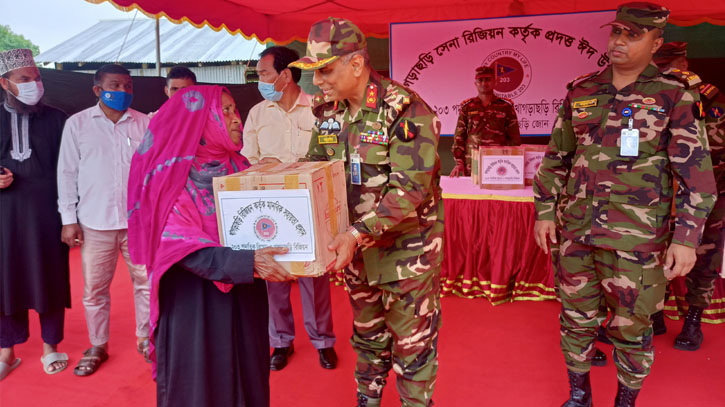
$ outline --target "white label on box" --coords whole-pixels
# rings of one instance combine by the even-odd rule
[[[524,156],[525,158],[525,164],[524,171],[525,179],[533,179],[535,176],[538,169],[542,162],[545,153],[542,151],[526,151]]]
[[[480,184],[524,184],[524,155],[480,155],[481,164],[481,177]]]
[[[220,191],[218,195],[225,246],[235,249],[256,250],[272,246],[284,246],[290,249],[288,254],[275,256],[277,261],[315,261],[315,253],[314,224],[312,216],[312,208],[309,189],[291,190]]]

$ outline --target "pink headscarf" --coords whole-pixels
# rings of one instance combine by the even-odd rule
[[[234,144],[229,137],[225,124],[221,104],[222,92],[229,92],[220,86],[193,86],[181,90],[165,103],[151,121],[143,140],[132,160],[129,179],[128,200],[128,230],[130,255],[133,262],[146,265],[151,286],[150,304],[151,356],[155,362],[153,338],[159,315],[158,299],[159,285],[162,276],[171,266],[191,253],[207,247],[220,247],[214,200],[210,177],[231,174],[247,168],[250,162],[239,153],[243,143]],[[230,291],[233,285],[214,282],[224,292]]]

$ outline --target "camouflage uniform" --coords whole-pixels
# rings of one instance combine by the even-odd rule
[[[633,389],[639,389],[653,362],[652,330],[649,316],[662,308],[666,283],[663,267],[665,250],[670,242],[692,247],[698,246],[705,221],[714,203],[715,189],[708,145],[701,123],[694,116],[699,94],[689,88],[699,83],[698,77],[677,72],[660,72],[652,63],[640,75],[636,82],[618,91],[612,87],[612,66],[598,73],[587,75],[569,84],[566,98],[559,112],[547,151],[534,183],[537,219],[555,221],[557,203],[561,197],[560,250],[556,259],[562,308],[560,317],[563,353],[570,372],[588,372],[595,349],[593,343],[597,327],[606,316],[599,308],[603,297],[613,316],[608,323],[607,331],[615,346],[614,358],[620,382]],[[629,126],[623,110],[630,108],[634,129],[639,129],[639,154],[635,157],[620,156],[620,130]],[[672,186],[673,174],[682,186],[674,198],[677,210],[674,233],[670,233],[670,209],[674,193]]]
[[[703,112],[705,116],[705,129],[708,137],[718,193],[718,199],[706,223],[701,245],[697,248],[697,261],[691,272],[686,277],[687,292],[686,300],[689,305],[705,309],[709,307],[714,290],[717,277],[723,261],[723,241],[722,232],[725,227],[725,95],[712,85],[708,84],[702,84],[699,89],[703,104]]]
[[[521,144],[519,128],[516,114],[512,102],[507,99],[494,97],[490,104],[485,106],[479,97],[467,99],[461,104],[459,117],[457,122],[452,150],[457,165],[465,165],[466,177],[471,175],[471,152],[481,146],[506,146],[511,145],[516,146]]]
[[[432,110],[418,95],[398,84],[371,71],[363,106],[353,117],[344,102],[326,102],[321,94],[316,95],[313,110],[316,118],[307,160],[342,160],[346,163],[348,205],[353,226],[366,238],[344,273],[354,317],[352,345],[358,356],[355,373],[359,393],[374,399],[380,399],[390,368],[398,375],[397,387],[403,406],[430,406],[437,370],[437,338],[440,325],[440,272],[443,238],[443,208],[439,183],[440,161],[437,152],[441,124]],[[305,69],[316,69],[347,53],[365,47],[365,38],[354,25],[346,20],[330,18],[313,25],[308,41],[307,56],[291,65]],[[351,183],[351,154],[360,154],[360,186]]]

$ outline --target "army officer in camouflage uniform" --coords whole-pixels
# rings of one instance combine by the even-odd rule
[[[537,218],[535,233],[537,244],[547,251],[547,239],[556,242],[555,211],[558,203],[560,210],[559,253],[556,259],[561,303],[561,347],[567,364],[571,393],[565,407],[591,406],[590,369],[597,327],[607,315],[598,309],[603,298],[612,316],[607,325],[607,333],[615,346],[614,359],[618,372],[618,390],[614,406],[633,406],[654,359],[650,315],[662,309],[667,278],[686,274],[693,267],[704,224],[715,201],[716,191],[707,139],[699,115],[698,76],[672,71],[660,72],[651,57],[662,44],[662,33],[670,12],[663,7],[648,3],[630,3],[619,6],[607,45],[612,64],[600,72],[584,76],[572,82],[556,121],[545,157],[535,179],[534,187]],[[670,232],[671,207],[673,198],[675,202],[674,233]],[[673,192],[672,177],[680,182],[680,189]]]
[[[455,176],[463,175],[471,176],[471,155],[482,146],[517,146],[521,144],[519,127],[517,118],[512,101],[498,97],[493,93],[496,81],[495,73],[492,67],[481,66],[475,69],[475,85],[478,93],[476,97],[465,100],[462,104],[454,136],[452,151],[456,164],[450,175]]]
[[[344,160],[346,169],[348,203],[352,225],[348,231],[335,237],[329,249],[337,252],[335,271],[345,267],[345,282],[349,292],[354,318],[352,345],[358,356],[355,373],[358,389],[358,406],[379,406],[389,370],[393,369],[397,375],[397,389],[403,406],[430,406],[437,372],[437,340],[440,323],[440,270],[443,240],[443,209],[439,184],[440,162],[437,151],[441,124],[430,107],[415,93],[375,72],[369,64],[365,36],[351,21],[330,17],[313,25],[308,39],[307,56],[290,65],[314,71],[314,82],[323,92],[315,97],[313,109],[317,121],[313,131],[308,160]]]
[[[717,87],[707,83],[701,83],[698,88],[702,103],[702,111],[698,113],[704,116],[705,128],[707,134],[718,192],[718,199],[706,223],[702,243],[697,250],[697,261],[692,271],[686,277],[687,294],[685,298],[689,307],[681,332],[676,338],[674,345],[677,349],[691,351],[699,349],[703,340],[703,334],[700,325],[703,310],[709,307],[723,259],[723,249],[722,231],[724,227],[725,211],[725,95]],[[670,42],[663,45],[654,56],[654,60],[662,70],[682,71],[682,75],[690,75],[686,42]]]

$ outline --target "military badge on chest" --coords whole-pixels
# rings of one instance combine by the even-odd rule
[[[337,134],[340,132],[341,128],[340,122],[339,122],[333,118],[328,118],[327,120],[319,124],[318,128],[320,133],[318,136],[318,143],[322,145],[327,144],[338,144],[338,138]]]

